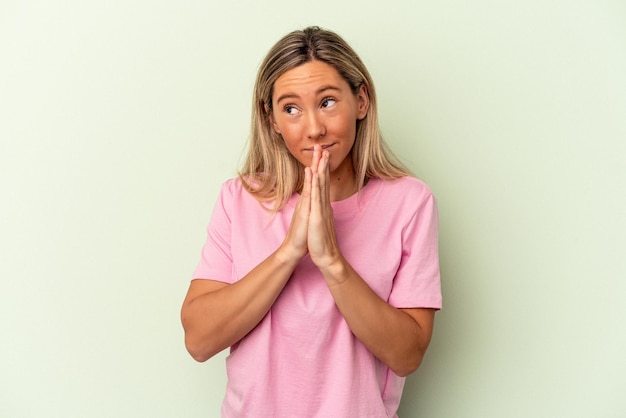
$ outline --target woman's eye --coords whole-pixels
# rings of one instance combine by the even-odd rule
[[[288,105],[284,107],[284,110],[287,114],[292,115],[296,115],[298,111],[296,107],[294,106]]]
[[[336,100],[332,98],[325,98],[322,102],[322,107],[325,108],[331,107],[336,104]]]

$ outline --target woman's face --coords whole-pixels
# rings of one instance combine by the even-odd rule
[[[330,171],[335,172],[339,167],[343,170],[353,169],[350,152],[355,141],[357,120],[363,119],[367,114],[369,99],[365,87],[361,86],[356,95],[352,93],[350,87],[333,66],[320,61],[311,61],[287,71],[276,80],[273,93],[271,121],[273,129],[281,135],[290,153],[304,166],[310,166],[312,161],[313,145],[319,144],[330,153]]]

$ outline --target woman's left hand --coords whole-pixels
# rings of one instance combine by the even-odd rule
[[[405,376],[413,372],[419,366],[431,338],[434,318],[434,309],[398,309],[390,305],[371,289],[368,285],[343,257],[337,244],[333,212],[330,201],[330,184],[329,153],[317,145],[314,149],[313,163],[310,168],[310,207],[307,237],[307,245],[311,259],[319,269],[324,277],[337,307],[355,336],[363,343],[368,350],[399,376]]]
[[[311,167],[311,205],[308,229],[308,248],[311,259],[320,269],[327,268],[341,260],[341,254],[337,245],[333,213],[330,201],[330,186],[329,155],[329,151],[322,151],[321,146],[315,145],[313,153],[313,159]]]

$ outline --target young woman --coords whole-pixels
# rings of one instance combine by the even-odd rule
[[[252,123],[247,158],[239,176],[224,183],[208,228],[208,237],[181,310],[186,347],[195,360],[204,361],[230,346],[227,362],[228,383],[222,409],[222,417],[376,417],[395,417],[406,376],[417,369],[431,339],[435,311],[441,308],[436,201],[426,184],[414,178],[387,150],[379,132],[374,85],[366,68],[351,47],[334,32],[314,27],[288,34],[272,48],[259,69],[254,92]]]

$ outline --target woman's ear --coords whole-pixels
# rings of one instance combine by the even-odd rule
[[[369,96],[366,85],[362,83],[359,88],[357,95],[358,110],[357,115],[357,120],[361,120],[365,118],[369,109]]]
[[[267,103],[264,103],[264,109],[269,119],[271,127],[273,128],[276,133],[280,135],[281,134],[277,124],[274,118],[272,110],[270,108]]]

